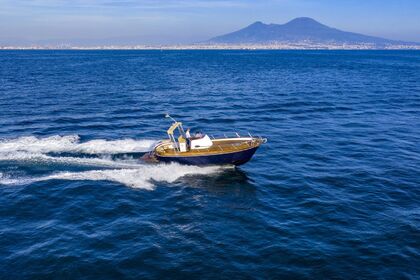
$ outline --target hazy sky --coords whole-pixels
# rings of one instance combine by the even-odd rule
[[[311,17],[327,25],[344,30],[395,39],[420,42],[420,0],[266,0],[170,0],[166,1],[156,0],[0,0],[0,44],[30,44],[34,43],[49,44],[65,43],[74,45],[123,44],[187,43],[202,41],[214,36],[237,30],[256,21],[262,21],[266,23],[284,23],[296,17],[306,16]]]

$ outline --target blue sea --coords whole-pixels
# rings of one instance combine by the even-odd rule
[[[219,50],[215,51],[0,51],[0,279],[420,279],[420,51],[250,51]],[[198,167],[175,164],[149,164],[139,159],[157,141],[165,138],[170,121],[163,117],[168,112],[186,127],[212,135],[259,135],[269,139],[247,164],[236,168],[225,166]]]

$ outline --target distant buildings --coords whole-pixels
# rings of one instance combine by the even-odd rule
[[[306,41],[297,43],[291,42],[282,42],[266,44],[218,44],[212,43],[165,45],[114,45],[92,46],[74,46],[66,44],[52,45],[36,45],[26,46],[0,45],[0,50],[382,50],[420,50],[420,45],[400,44],[391,44],[378,47],[374,44],[364,43],[353,44],[339,43],[318,43]]]

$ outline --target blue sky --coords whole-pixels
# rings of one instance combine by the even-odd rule
[[[266,23],[284,23],[296,17],[311,17],[327,25],[344,30],[393,39],[420,42],[420,0],[317,0],[170,0],[166,1],[154,0],[0,0],[0,44],[30,44],[34,43],[51,44],[63,43],[77,45],[118,44],[163,44],[196,42],[239,29],[256,21],[262,21]]]

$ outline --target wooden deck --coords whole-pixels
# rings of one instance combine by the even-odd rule
[[[257,138],[253,138],[248,140],[231,138],[225,139],[214,139],[212,147],[202,149],[198,149],[190,150],[186,152],[180,152],[172,148],[170,148],[171,144],[169,143],[164,143],[158,146],[155,151],[159,156],[192,156],[209,155],[222,154],[236,152],[241,151],[260,146],[263,142],[263,139]]]

